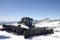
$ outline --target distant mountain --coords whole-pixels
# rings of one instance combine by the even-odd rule
[[[59,21],[60,23],[60,19],[54,19],[44,18],[46,19],[36,20],[34,21],[37,23],[46,22],[50,22]]]
[[[16,21],[14,22],[2,21],[0,21],[0,25],[5,24],[11,24],[16,23]]]
[[[35,26],[38,27],[56,27],[60,26],[60,19],[52,19],[54,20],[47,18],[46,19],[40,20],[36,20],[36,22]]]

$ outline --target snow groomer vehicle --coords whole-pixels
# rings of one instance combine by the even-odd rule
[[[24,38],[26,38],[26,39],[30,37],[33,37],[33,36],[38,36],[38,35],[47,35],[47,34],[53,34],[54,32],[53,32],[53,29],[49,27],[35,27],[35,23],[34,23],[34,20],[32,18],[29,18],[29,17],[23,17],[23,18],[21,18],[21,21],[17,22],[18,25],[16,26],[15,25],[7,25],[5,24],[3,25],[3,27],[5,31],[9,32],[10,34],[12,32],[18,35],[24,35]],[[24,26],[21,25],[24,25]],[[24,26],[26,26],[24,27]],[[25,28],[25,27],[27,27]]]

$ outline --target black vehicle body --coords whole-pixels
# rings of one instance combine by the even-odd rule
[[[3,25],[5,31],[6,31],[10,33],[13,32],[11,33],[16,33],[18,35],[23,35],[23,32],[28,29],[24,28],[23,28],[19,26],[7,25]]]
[[[40,35],[52,34],[54,33],[53,29],[45,27],[40,28],[42,27],[38,27],[36,28],[32,28],[25,31],[24,32],[24,37],[27,38]]]

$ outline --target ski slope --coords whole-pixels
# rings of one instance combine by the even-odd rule
[[[21,36],[20,34],[19,36],[11,33],[9,33],[5,31],[0,31],[0,40],[60,40],[60,22],[59,21],[56,21],[52,22],[46,22],[38,23],[34,26],[39,27],[52,27],[53,28],[54,26],[54,34],[45,35],[39,36],[41,35],[33,37],[28,39],[25,39],[23,35]],[[2,25],[0,25],[1,29],[2,27]]]

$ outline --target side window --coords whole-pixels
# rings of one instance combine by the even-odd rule
[[[33,20],[32,23],[33,27],[35,24]]]

